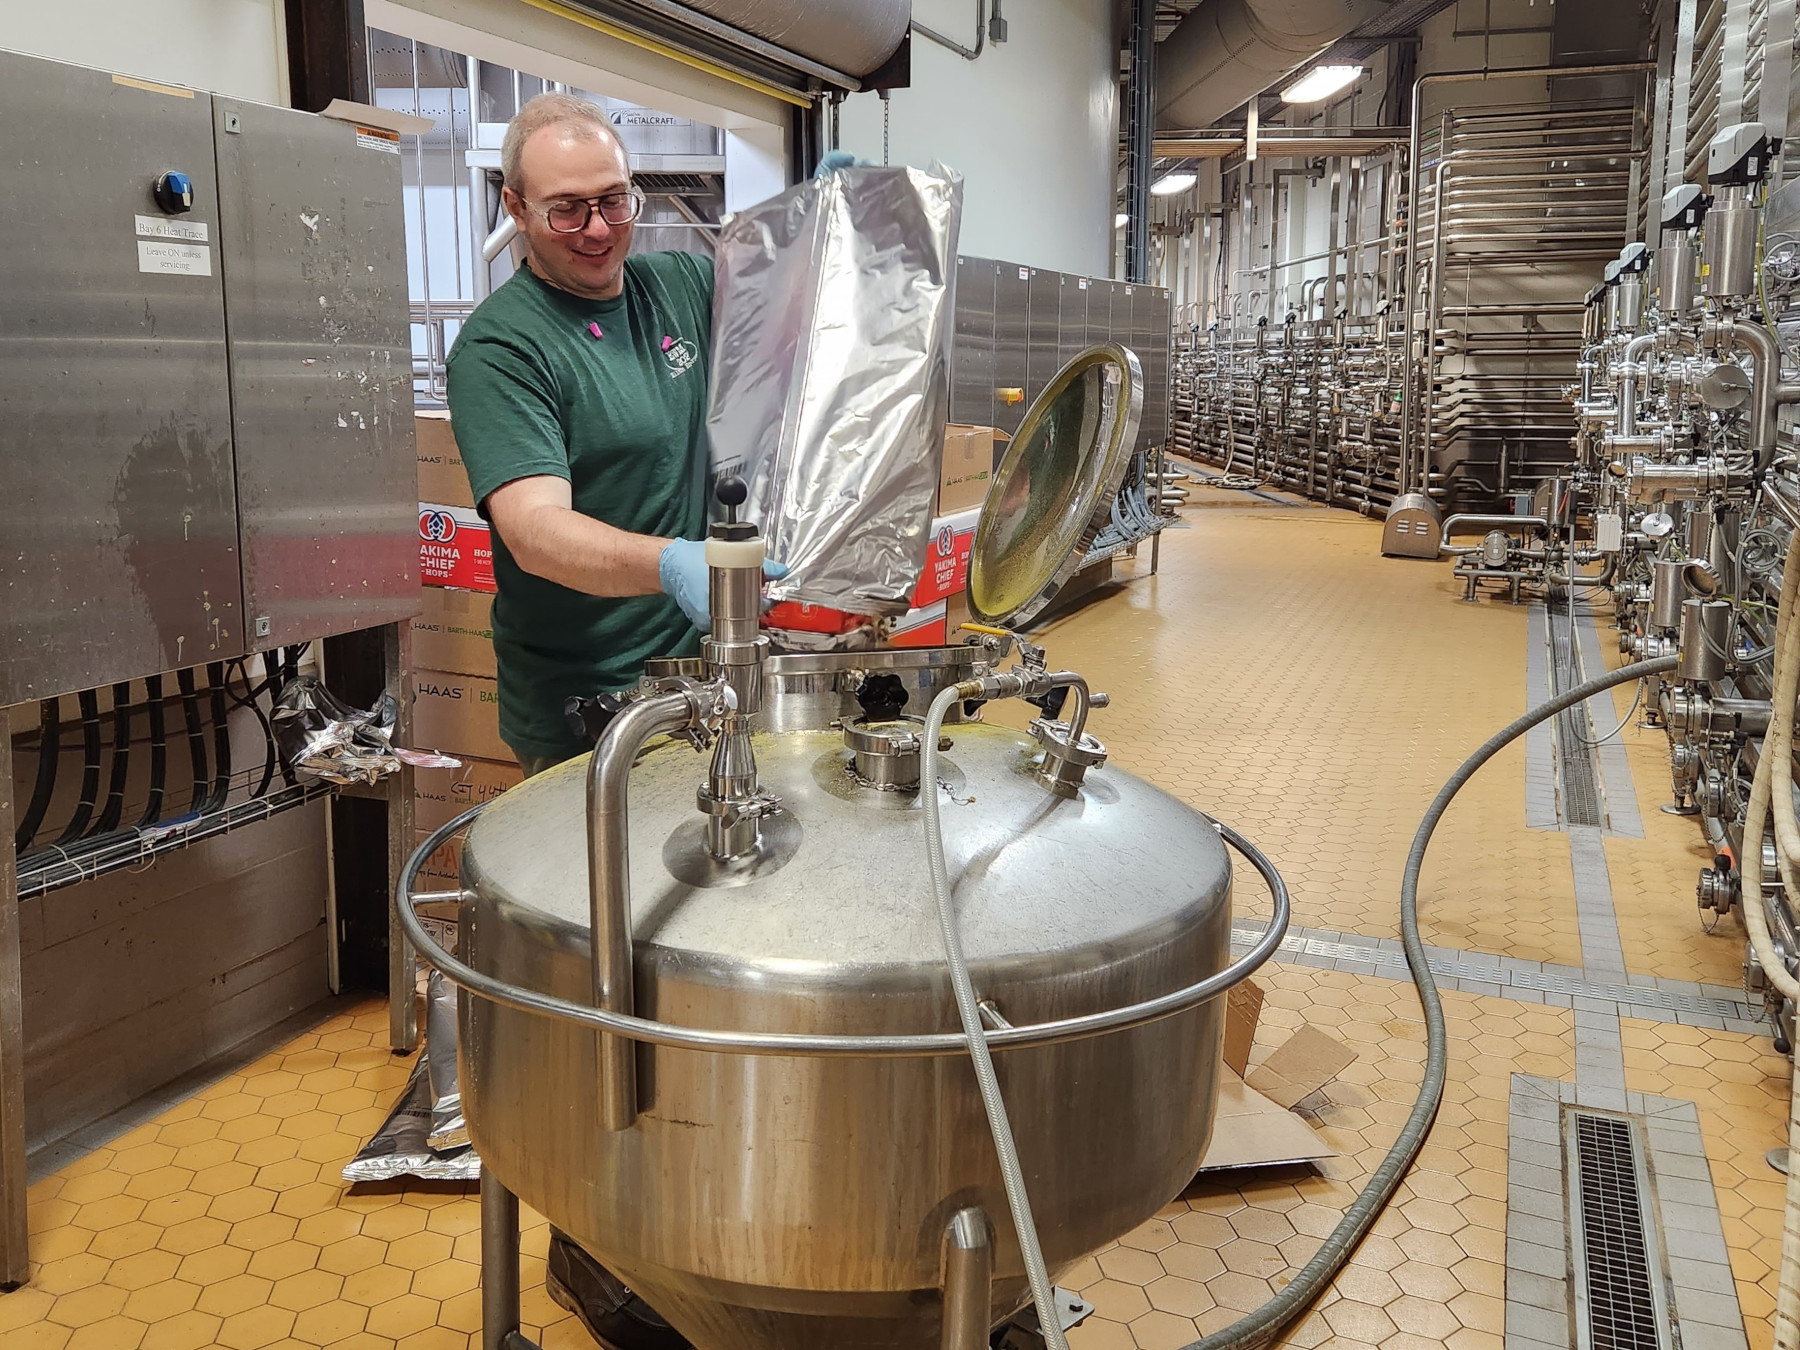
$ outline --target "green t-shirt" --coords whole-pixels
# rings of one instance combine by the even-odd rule
[[[697,539],[705,528],[708,449],[704,430],[712,321],[713,263],[700,255],[674,252],[631,256],[624,265],[624,293],[611,300],[586,300],[555,288],[524,267],[481,303],[463,327],[448,359],[448,393],[453,429],[478,504],[509,481],[538,474],[569,479],[574,510],[631,533]],[[614,599],[588,596],[523,571],[496,529],[493,540],[497,595],[493,611],[502,737],[520,755],[569,757],[583,749],[563,720],[566,698],[629,688],[650,658],[697,652],[699,636],[674,602],[662,594]]]

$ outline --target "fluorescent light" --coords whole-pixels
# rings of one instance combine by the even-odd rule
[[[1150,186],[1150,193],[1159,196],[1171,196],[1191,189],[1197,183],[1197,177],[1194,173],[1177,171],[1165,175]]]
[[[1116,215],[1114,223],[1116,229],[1121,229],[1126,227],[1129,223],[1129,214],[1121,212]]]
[[[1298,81],[1284,90],[1282,96],[1285,102],[1292,104],[1308,104],[1320,102],[1345,89],[1365,72],[1361,65],[1318,65]]]

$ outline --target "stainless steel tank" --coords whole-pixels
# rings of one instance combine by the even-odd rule
[[[704,1350],[936,1345],[943,1230],[955,1209],[978,1203],[998,1223],[993,1321],[1015,1310],[1028,1295],[974,1078],[966,1058],[752,1058],[663,1048],[639,1056],[641,1115],[629,1132],[597,1130],[596,1036],[589,1030],[468,999],[463,1022],[463,1104],[479,1155],[525,1203],[555,1220]],[[761,783],[779,795],[800,837],[785,867],[742,883],[729,872],[710,880],[693,804],[700,759],[687,744],[666,742],[641,760],[631,779],[630,859],[639,1014],[691,1027],[861,1034],[951,1032],[958,1026],[926,883],[918,797],[859,782],[841,733],[823,728],[754,738]],[[1216,831],[1194,810],[1120,770],[1092,772],[1076,799],[1052,796],[1033,774],[1039,745],[1016,731],[971,722],[952,729],[941,784],[950,867],[976,986],[1014,1024],[1037,1023],[1142,1002],[1224,968],[1229,959],[1230,865]],[[1050,1265],[1061,1269],[1148,1219],[1190,1180],[1210,1136],[1220,1052],[1221,1000],[1127,1032],[1000,1055],[997,1061]],[[585,765],[576,762],[532,780],[492,803],[464,845],[465,939],[474,967],[510,982],[584,1001],[590,987]]]
[[[1215,1109],[1225,986],[1268,956],[1285,926],[1285,894],[1267,861],[1248,851],[1277,894],[1277,923],[1229,970],[1232,873],[1218,825],[1168,794],[1112,766],[1083,723],[1104,698],[1004,633],[956,648],[769,657],[754,635],[755,589],[721,568],[761,569],[738,533],[714,556],[714,627],[703,666],[662,665],[588,760],[545,772],[487,805],[464,842],[458,960],[429,945],[403,905],[407,932],[461,985],[462,1106],[484,1166],[484,1290],[496,1291],[484,1314],[495,1346],[517,1325],[516,1196],[577,1240],[703,1350],[888,1350],[987,1346],[987,1330],[1029,1301],[1024,1261],[954,997],[925,860],[925,793],[938,802],[957,928],[985,1017],[1046,1263],[1053,1274],[1142,1223],[1183,1189],[1207,1147]],[[1043,605],[1105,517],[1133,442],[1142,386],[1134,357],[1118,348],[1075,359],[1032,409],[999,471],[972,565],[972,609],[994,620]],[[982,698],[1031,695],[1045,706],[1029,734],[979,721]],[[938,694],[948,708],[934,777],[920,782],[922,716]],[[751,623],[720,605],[743,588]],[[1066,722],[1049,697],[1074,694]],[[714,739],[711,768],[691,743]]]

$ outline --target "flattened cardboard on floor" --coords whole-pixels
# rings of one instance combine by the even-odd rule
[[[1217,1112],[1211,1142],[1196,1171],[1205,1172],[1226,1169],[1312,1162],[1335,1156],[1339,1153],[1304,1120],[1266,1098],[1229,1070],[1221,1075]]]
[[[1335,1078],[1357,1058],[1345,1043],[1314,1027],[1304,1026],[1246,1077],[1247,1084],[1284,1108],[1290,1108]]]

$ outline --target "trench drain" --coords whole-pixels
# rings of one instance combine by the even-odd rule
[[[1648,1171],[1629,1119],[1614,1115],[1571,1110],[1567,1117],[1568,1180],[1578,1348],[1582,1350],[1671,1350],[1670,1317],[1651,1208]]]

